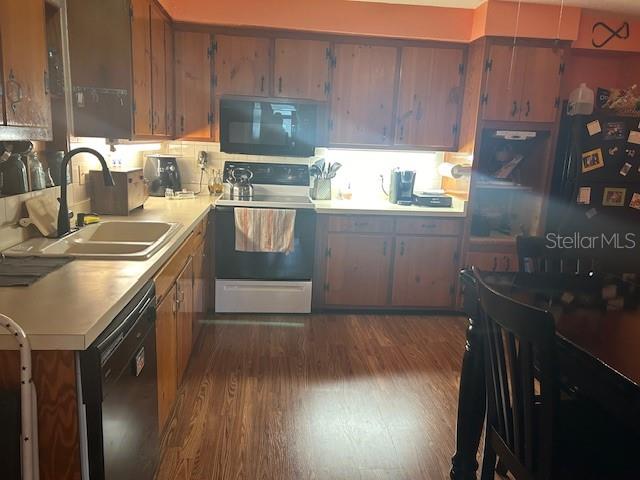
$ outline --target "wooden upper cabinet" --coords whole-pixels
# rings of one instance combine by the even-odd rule
[[[48,92],[47,51],[45,29],[44,0],[1,0],[0,5],[0,37],[2,65],[2,74],[5,109],[3,123],[8,126],[46,129],[46,135],[37,134],[26,138],[38,137],[43,140],[51,137],[51,105]]]
[[[524,81],[526,57],[519,55],[519,47],[515,48],[509,45],[492,45],[489,50],[489,55],[485,67],[487,77],[485,90],[481,100],[484,105],[482,115],[484,120],[510,121],[519,120],[522,92]]]
[[[152,135],[153,129],[151,71],[152,73],[151,60],[150,4],[150,0],[131,0],[131,29],[134,106],[133,110],[134,122],[133,130],[134,135]]]
[[[336,44],[334,49],[335,63],[331,93],[330,144],[363,145],[390,145],[392,138],[392,121],[394,98],[394,87],[396,75],[397,48],[393,47],[352,44]]]
[[[225,95],[269,96],[271,91],[270,83],[271,57],[270,39],[257,37],[222,35],[216,35],[214,44],[215,56],[214,78],[215,92],[216,96]]]
[[[456,278],[458,270],[458,238],[443,236],[396,236],[392,302],[393,306],[420,307],[451,307],[453,304]]]
[[[482,98],[483,120],[541,122],[554,122],[559,106],[559,96],[563,58],[563,50],[546,47],[538,47],[499,45],[491,45],[485,68],[487,72],[486,88]]]
[[[209,34],[205,33],[176,31],[174,36],[175,46],[175,61],[176,137],[188,139],[212,139],[212,124],[213,120],[211,94],[211,62],[210,57],[211,39]]]
[[[524,86],[521,101],[522,110],[520,119],[524,121],[537,122],[554,122],[560,105],[559,95],[563,69],[563,50],[543,47],[525,47],[520,49],[526,61]]]
[[[152,107],[152,133],[155,135],[167,135],[167,93],[166,76],[167,72],[166,61],[165,17],[158,6],[152,2],[150,13],[151,53],[151,63]]]
[[[328,252],[326,270],[325,291],[325,304],[330,305],[361,306],[382,306],[387,304],[387,300],[393,241],[393,235],[374,235],[331,233],[328,236]]]
[[[174,57],[174,48],[173,29],[169,21],[164,22],[165,55],[166,75],[165,74],[166,96],[166,125],[167,135],[171,136],[175,136],[175,102]]]
[[[274,80],[274,94],[278,97],[327,101],[329,86],[329,71],[331,55],[329,42],[297,39],[275,39]]]
[[[445,149],[456,149],[459,127],[459,118],[462,99],[462,87],[464,52],[462,48],[438,48],[404,47],[402,51],[395,138],[395,144],[399,145]]]

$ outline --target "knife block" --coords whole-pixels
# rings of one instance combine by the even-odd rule
[[[126,216],[133,210],[142,206],[148,197],[148,188],[143,175],[143,171],[140,167],[135,169],[128,169],[110,170],[115,184],[113,187],[105,186],[102,171],[95,170],[89,171],[92,206],[92,210],[96,213],[108,215],[117,215]]]

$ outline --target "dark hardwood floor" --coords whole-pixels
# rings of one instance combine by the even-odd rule
[[[335,315],[273,316],[260,315],[216,317],[206,322],[187,371],[176,409],[163,444],[158,480],[236,480],[375,479],[438,480],[447,478],[454,447],[458,381],[464,345],[466,323],[462,318],[439,316]]]

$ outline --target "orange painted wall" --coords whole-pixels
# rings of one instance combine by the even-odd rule
[[[335,0],[160,0],[174,20],[193,23],[274,28],[332,33],[419,39],[429,39],[459,42],[467,42],[472,28],[474,11],[470,9],[447,8]]]

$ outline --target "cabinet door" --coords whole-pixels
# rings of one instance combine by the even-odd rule
[[[164,21],[165,55],[165,59],[166,73],[165,77],[166,89],[166,127],[167,135],[173,137],[175,134],[175,87],[174,50],[173,29],[169,21]]]
[[[286,39],[276,39],[275,43],[274,92],[277,97],[309,99],[320,101],[326,101],[329,87],[328,80],[329,71],[330,47],[329,42],[310,40]]]
[[[396,240],[392,302],[394,306],[429,307],[451,307],[454,299],[454,288],[458,270],[458,237],[398,236]]]
[[[4,122],[7,126],[15,126],[51,129],[51,105],[48,93],[47,52],[45,32],[44,0],[1,0],[0,5],[0,38],[2,61],[2,76],[4,83],[5,115]]]
[[[193,342],[195,343],[201,328],[201,323],[204,319],[207,311],[207,296],[206,291],[208,268],[207,269],[206,242],[202,242],[195,250],[193,256],[193,275],[194,279],[193,288],[193,297],[194,301],[193,314]]]
[[[270,40],[266,38],[222,35],[216,35],[215,72],[214,82],[216,86],[216,95],[235,95],[268,96],[270,91],[270,69],[271,63]]]
[[[193,287],[193,262],[192,257],[189,257],[188,262],[176,281],[178,309],[177,318],[177,372],[178,384],[182,379],[188,363],[192,348],[193,340],[192,334],[193,324],[193,308],[194,304]]]
[[[454,149],[457,143],[459,115],[462,98],[461,84],[463,69],[463,50],[458,48],[443,49],[439,48],[403,47],[402,54],[395,138],[395,143],[400,145]]]
[[[330,143],[335,144],[362,145],[387,145],[391,143],[392,114],[394,99],[394,87],[396,72],[397,49],[393,47],[349,44],[336,44],[335,49],[335,62],[331,98]]]
[[[210,139],[212,134],[211,115],[211,68],[209,51],[211,43],[209,34],[189,32],[176,31],[174,36],[175,46],[175,76],[177,131],[177,137],[188,139]]]
[[[537,122],[554,122],[559,108],[559,95],[562,72],[563,50],[559,49],[536,47],[526,47],[520,49],[526,59],[523,93],[521,99],[522,110],[520,119],[524,121]]]
[[[152,97],[151,74],[151,45],[150,22],[150,0],[131,0],[132,11],[131,24],[132,47],[133,88],[134,110],[134,135],[151,135],[153,131],[152,126]]]
[[[157,4],[152,4],[150,16],[151,18],[151,34],[152,98],[152,130],[154,135],[167,135],[167,113],[166,109],[167,105],[166,70],[166,54],[165,47],[166,43],[165,36],[165,19]]]
[[[329,305],[360,306],[382,306],[387,304],[392,246],[393,237],[385,235],[368,235],[329,233],[328,238],[328,251],[326,271],[326,292],[325,303]]]
[[[173,406],[176,396],[178,382],[177,378],[176,309],[176,289],[175,284],[157,306],[156,317],[156,338],[157,362],[159,430],[162,431]]]
[[[483,120],[514,121],[519,120],[522,107],[521,102],[525,72],[526,54],[521,47],[515,47],[506,45],[491,45],[485,69],[487,77],[485,90],[482,100],[483,104]]]

